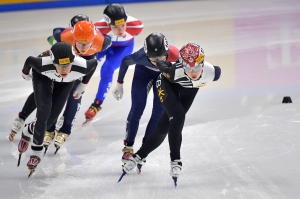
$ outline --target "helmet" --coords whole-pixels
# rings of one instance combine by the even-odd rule
[[[164,55],[168,52],[168,42],[166,38],[163,34],[159,33],[152,33],[145,39],[144,44],[144,50],[147,56],[150,57],[156,57]]]
[[[116,4],[111,4],[107,6],[104,10],[103,15],[104,15],[104,19],[108,24],[118,26],[125,24],[127,20],[127,14],[125,9],[122,5],[118,4],[114,3]]]
[[[77,14],[79,15],[75,15],[70,21],[70,27],[74,27],[75,24],[79,21],[90,21],[90,19],[87,15],[81,14]]]
[[[96,31],[95,27],[93,23],[88,21],[80,21],[76,23],[72,31],[74,40],[79,42],[82,43],[88,43],[93,42],[96,36]]]
[[[62,66],[64,65],[68,65],[74,61],[75,55],[74,50],[72,45],[66,42],[58,42],[53,45],[50,50],[50,56],[54,64],[57,64]]]
[[[198,66],[198,65],[203,66],[203,64],[205,56],[203,48],[199,45],[194,43],[188,43],[181,48],[179,54],[180,54],[179,59],[179,60],[182,64],[184,67],[188,67],[192,68]]]

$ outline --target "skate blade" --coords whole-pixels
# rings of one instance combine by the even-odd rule
[[[17,167],[19,167],[21,159],[22,153],[19,153],[18,164],[17,162]]]
[[[56,147],[56,149],[54,153],[54,155],[57,153],[60,148],[61,147]]]
[[[175,189],[177,186],[177,177],[172,177],[172,180],[173,178]]]
[[[44,151],[44,155],[45,155],[48,149],[48,146],[44,145],[45,150]]]
[[[28,168],[30,172],[28,176],[28,178],[34,173],[35,169]]]
[[[118,184],[126,174],[126,172],[124,170],[118,181]]]
[[[86,121],[82,123],[82,126],[86,125],[90,123],[92,123],[90,122],[94,119],[90,119],[86,118]]]

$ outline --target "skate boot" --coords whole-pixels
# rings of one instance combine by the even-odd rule
[[[68,137],[68,134],[60,132],[59,132],[56,137],[55,140],[54,144],[56,148],[55,155],[57,152],[64,143],[65,142],[67,137]]]
[[[54,130],[53,132],[50,132],[46,131],[44,138],[43,145],[45,149],[44,154],[45,155],[49,146],[54,138],[55,134]]]
[[[30,172],[28,176],[28,178],[30,177],[35,170],[38,164],[40,163],[41,159],[39,156],[35,155],[31,155],[29,160],[27,164],[28,168]]]
[[[128,162],[128,161],[134,152],[133,147],[131,146],[125,146],[122,150],[123,154],[121,162],[122,161],[124,163]]]
[[[21,157],[22,154],[27,151],[31,138],[26,136],[22,133],[22,136],[20,141],[18,145],[19,157],[17,166],[19,166],[20,165]]]
[[[18,119],[17,117],[11,125],[11,132],[9,136],[9,141],[13,141],[15,136],[20,129],[21,129],[24,123],[24,120],[18,117]]]
[[[144,165],[144,162],[142,160],[139,155],[135,154],[133,154],[129,159],[127,162],[127,163],[124,164],[123,171],[127,173],[131,173],[137,165],[138,164]]]
[[[123,168],[123,172],[118,181],[119,183],[125,175],[129,173],[132,173],[134,169],[137,165],[138,164],[144,165],[143,164],[143,162],[139,155],[135,154],[134,153],[124,165]]]
[[[30,139],[31,141],[30,137],[28,137],[23,134],[22,135],[21,139],[18,145],[18,149],[19,153],[23,153],[27,151],[29,145]]]
[[[171,166],[170,175],[172,178],[174,182],[175,187],[177,187],[177,178],[178,178],[180,173],[181,173],[182,168],[182,164],[181,160],[173,160],[175,161],[171,161],[170,166]]]
[[[84,124],[81,125],[84,125],[91,121],[101,109],[101,106],[99,105],[97,105],[93,103],[85,113],[86,121],[82,123]]]

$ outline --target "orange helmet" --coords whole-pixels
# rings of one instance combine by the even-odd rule
[[[74,26],[72,31],[74,40],[81,43],[88,43],[93,42],[96,36],[96,30],[94,24],[88,21],[78,21]]]

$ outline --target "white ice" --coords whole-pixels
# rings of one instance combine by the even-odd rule
[[[186,118],[181,149],[183,169],[178,180],[178,186],[176,190],[169,174],[170,164],[168,143],[167,138],[162,145],[149,155],[140,175],[134,173],[125,176],[121,182],[117,183],[121,173],[121,159],[126,120],[130,107],[130,92],[133,67],[127,73],[124,85],[125,93],[122,100],[116,101],[109,91],[101,110],[94,121],[85,127],[80,126],[84,119],[84,113],[94,99],[99,80],[99,68],[92,79],[83,97],[82,105],[73,127],[72,134],[58,153],[54,155],[55,148],[52,144],[34,175],[28,179],[28,171],[26,164],[30,154],[30,150],[23,154],[20,167],[17,167],[19,132],[14,141],[10,143],[7,138],[10,131],[10,125],[21,109],[27,97],[32,91],[32,84],[22,79],[21,74],[22,65],[27,57],[31,55],[36,56],[50,47],[46,40],[54,27],[66,27],[73,16],[80,13],[88,15],[94,21],[101,20],[104,6],[97,6],[0,13],[1,22],[0,37],[1,82],[0,87],[0,125],[1,129],[0,146],[0,198],[14,199],[25,198],[81,198],[113,199],[117,198],[132,199],[136,198],[207,199],[294,199],[299,198],[300,170],[300,135],[298,135],[300,127],[300,4],[299,0],[282,0],[240,1],[227,0],[223,1],[175,1],[148,3],[124,4],[129,14],[144,21],[144,30],[136,39],[135,50],[142,48],[144,38],[152,32],[163,32],[171,43],[179,48],[187,42],[196,42],[204,48],[207,61],[222,68],[222,75],[220,80],[201,88]],[[146,109],[142,117],[134,149],[138,151],[151,111],[152,94],[150,92]],[[283,96],[291,96],[292,103],[282,104]],[[27,122],[35,118],[33,113]],[[118,72],[115,71],[114,82]]]

